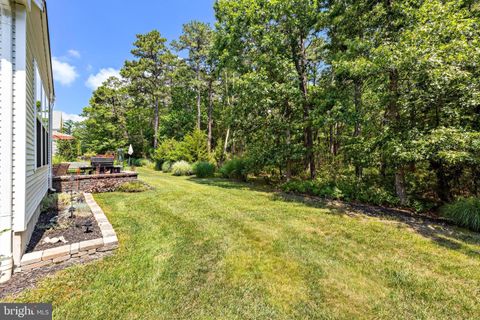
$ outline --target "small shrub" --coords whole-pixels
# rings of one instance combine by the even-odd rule
[[[52,157],[52,163],[55,164],[59,164],[63,163],[68,162],[66,158],[60,155],[57,154]]]
[[[57,203],[59,207],[64,207],[68,206],[71,202],[71,196],[67,193],[63,192],[65,193],[60,193],[56,194],[58,195]]]
[[[132,181],[126,182],[121,185],[117,188],[117,191],[122,192],[134,193],[137,192],[143,192],[148,190],[151,189],[149,185],[142,181],[138,180],[136,181]]]
[[[57,205],[58,194],[56,193],[52,193],[54,194],[49,194],[45,196],[42,200],[41,204],[41,208],[40,208],[42,213],[51,210],[55,209]]]
[[[307,180],[303,181],[291,181],[283,184],[281,187],[284,192],[305,194],[332,199],[350,201],[356,200],[365,203],[377,205],[391,205],[393,206],[398,204],[398,198],[390,192],[378,186],[368,186],[364,184],[356,184],[345,182],[334,183],[333,181],[318,181]]]
[[[140,162],[142,167],[147,167],[145,168],[152,169],[152,171],[155,167],[155,162],[154,162],[149,159],[141,159]]]
[[[178,176],[187,176],[192,174],[192,167],[188,162],[184,161],[178,161],[173,164],[171,170],[173,175]]]
[[[246,161],[240,158],[236,158],[229,161],[228,161],[221,167],[220,172],[222,176],[226,178],[239,180],[243,181],[247,181],[247,176]]]
[[[144,163],[143,160],[145,159],[141,159],[133,158],[130,161],[130,165],[133,166],[138,167],[142,167]]]
[[[480,231],[480,198],[471,197],[458,200],[453,203],[443,206],[440,211],[441,215],[451,220],[456,224],[460,226],[468,228],[474,231]]]
[[[193,172],[198,178],[202,178],[211,177],[214,175],[215,171],[215,166],[212,164],[208,162],[198,162],[193,165]]]
[[[169,161],[165,161],[162,165],[161,170],[162,168],[162,172],[167,173],[171,172],[172,163]]]

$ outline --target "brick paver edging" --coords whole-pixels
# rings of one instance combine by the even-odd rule
[[[111,251],[118,248],[118,239],[114,230],[103,211],[98,205],[90,193],[84,193],[85,199],[91,210],[101,230],[102,236],[101,238],[93,239],[53,248],[40,251],[36,251],[24,254],[22,257],[20,265],[15,268],[14,272],[21,272],[39,268],[44,266],[69,260],[69,259],[74,258],[81,257],[85,255],[93,255],[98,251],[100,252]]]

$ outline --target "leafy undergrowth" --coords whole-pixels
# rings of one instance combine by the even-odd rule
[[[344,214],[336,209],[292,201],[287,202],[269,192],[253,189],[249,185],[225,180],[178,177],[140,168],[140,177],[156,189],[137,194],[111,193],[95,195],[119,235],[120,248],[114,256],[90,265],[71,268],[41,283],[39,287],[20,296],[17,301],[53,301],[55,319],[331,319],[373,318],[394,319],[473,319],[479,315],[478,284],[480,280],[480,235],[463,230],[429,224],[420,229],[409,226],[408,221],[383,220],[373,217]]]

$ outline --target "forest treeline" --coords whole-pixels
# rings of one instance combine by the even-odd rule
[[[472,0],[367,0],[318,1],[312,0],[218,0],[214,5],[216,21],[214,26],[198,21],[185,23],[181,37],[170,43],[156,30],[137,36],[131,52],[132,56],[121,69],[121,78],[111,78],[95,91],[83,114],[86,120],[76,126],[74,134],[81,143],[82,152],[102,153],[133,145],[137,157],[147,157],[162,161],[173,154],[180,160],[209,160],[219,165],[232,158],[242,159],[244,170],[252,176],[264,176],[273,181],[283,181],[285,190],[368,202],[406,206],[422,210],[463,197],[479,195],[480,186],[480,4]],[[183,150],[193,145],[194,150]]]

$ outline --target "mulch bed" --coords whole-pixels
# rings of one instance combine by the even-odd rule
[[[74,218],[69,218],[65,213],[66,207],[60,207],[48,211],[41,214],[34,230],[27,248],[26,252],[38,251],[70,244],[103,237],[101,231],[92,213],[86,214],[74,214]],[[43,241],[47,238],[61,237],[62,235],[67,242],[65,243],[61,241],[55,243],[47,243]],[[88,221],[92,222],[91,232],[85,233],[85,229],[84,224]],[[57,219],[57,223],[51,223],[52,219]]]

